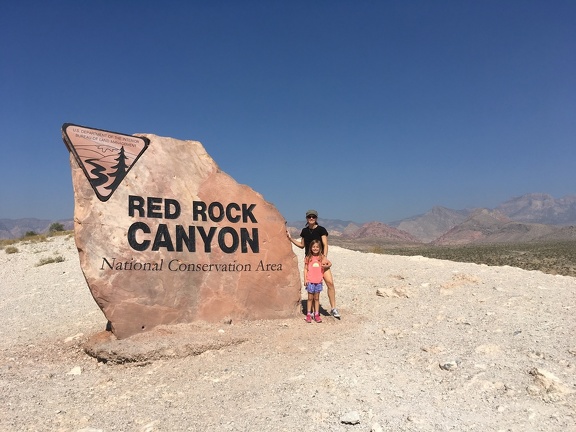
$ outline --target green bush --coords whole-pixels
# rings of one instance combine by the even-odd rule
[[[52,223],[49,228],[49,232],[51,233],[64,231],[65,229],[62,223],[54,222],[56,223]]]
[[[376,254],[385,254],[386,252],[385,248],[384,247],[379,245],[375,245],[375,246],[369,248],[368,252]]]

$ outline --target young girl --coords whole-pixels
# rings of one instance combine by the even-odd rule
[[[312,319],[312,311],[314,311],[314,319],[317,323],[321,323],[322,320],[319,314],[319,297],[322,290],[322,284],[324,269],[323,265],[326,266],[328,265],[326,257],[323,263],[322,244],[320,240],[312,240],[310,244],[309,250],[304,262],[304,285],[308,293],[306,322],[310,323]]]

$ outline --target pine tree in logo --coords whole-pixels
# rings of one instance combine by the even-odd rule
[[[122,146],[119,152],[118,157],[114,160],[117,162],[116,165],[112,166],[111,169],[116,170],[109,174],[109,177],[114,178],[114,181],[109,185],[104,188],[113,191],[117,188],[125,176],[128,170],[128,167],[126,163],[127,159],[124,152],[124,147]]]

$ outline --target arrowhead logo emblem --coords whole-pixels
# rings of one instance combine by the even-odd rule
[[[109,199],[133,166],[148,147],[150,141],[146,138],[123,134],[66,123],[62,127],[62,134],[64,142],[69,150],[74,156],[78,164],[82,169],[99,200],[105,202]]]

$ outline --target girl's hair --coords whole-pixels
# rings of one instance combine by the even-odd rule
[[[312,255],[312,246],[316,244],[318,244],[320,247],[320,255],[323,254],[323,245],[321,241],[317,239],[315,239],[310,242],[308,250],[308,254],[306,255],[306,259],[309,259]]]

